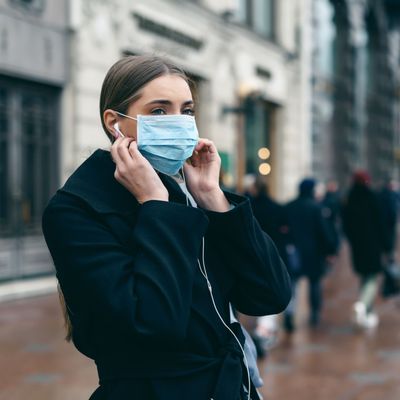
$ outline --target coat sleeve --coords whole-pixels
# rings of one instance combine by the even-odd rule
[[[237,310],[247,315],[262,315],[275,314],[283,311],[289,303],[291,296],[291,282],[286,268],[272,240],[260,227],[253,215],[250,204],[248,199],[234,194],[225,193],[231,204],[237,204],[233,209],[225,213],[220,213],[209,211],[205,211],[209,219],[209,231],[210,239],[218,243],[218,247],[234,277],[234,285],[231,293],[230,300]]]
[[[57,274],[67,300],[73,311],[90,313],[104,326],[113,326],[121,331],[147,339],[165,341],[178,341],[184,338],[189,317],[193,282],[199,248],[208,223],[204,214],[199,210],[172,203],[157,201],[149,201],[140,206],[135,226],[130,233],[133,239],[134,247],[131,251],[119,243],[107,226],[103,224],[92,210],[84,207],[78,199],[65,195],[62,201],[50,203],[43,216],[43,232],[55,264]]]

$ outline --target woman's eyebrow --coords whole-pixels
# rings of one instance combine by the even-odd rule
[[[146,103],[146,105],[157,104],[171,105],[173,103],[169,100],[165,99],[155,99],[157,100],[153,100],[148,103]],[[193,100],[188,100],[182,103],[183,106],[195,104]]]

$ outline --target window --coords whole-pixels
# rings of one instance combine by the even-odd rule
[[[275,34],[274,18],[275,8],[275,0],[237,0],[236,13],[236,18],[238,22],[247,26],[259,34],[266,38],[273,39]]]
[[[273,38],[273,24],[274,20],[273,15],[273,0],[253,0],[253,12],[254,30],[261,35],[268,38]]]
[[[270,149],[272,144],[271,139],[272,117],[272,106],[261,100],[247,98],[245,105],[246,112],[245,119],[246,149],[246,173],[259,173],[259,166],[262,161],[257,154],[261,148],[266,148]]]
[[[7,237],[36,234],[40,232],[41,216],[44,208],[57,183],[56,134],[57,130],[56,117],[58,94],[56,90],[45,86],[25,83],[21,81],[8,79],[4,81],[0,79],[0,236]]]

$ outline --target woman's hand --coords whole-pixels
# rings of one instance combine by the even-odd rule
[[[197,203],[200,207],[214,211],[224,212],[229,210],[230,206],[219,185],[219,180],[221,160],[216,148],[213,142],[207,139],[200,139],[191,157],[184,165],[184,170],[187,187]]]
[[[118,138],[114,143],[111,148],[112,157],[116,165],[114,176],[119,183],[132,193],[139,203],[143,203],[150,200],[155,200],[168,201],[169,196],[168,192],[156,172],[149,163],[140,153],[137,147],[137,144],[134,139],[130,137]]]

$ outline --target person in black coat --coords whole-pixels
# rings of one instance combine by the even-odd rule
[[[255,190],[253,195],[249,196],[254,215],[264,232],[268,234],[274,242],[284,260],[285,250],[287,231],[287,222],[284,207],[275,201],[269,196],[267,185],[262,176],[257,176],[254,185]]]
[[[341,232],[340,223],[341,209],[342,205],[339,191],[337,182],[333,180],[329,180],[326,185],[326,192],[323,198],[321,203],[323,210],[323,215],[327,222],[333,242],[333,253],[337,255],[340,247],[340,240]]]
[[[379,274],[382,270],[382,258],[385,242],[385,238],[383,226],[383,220],[377,196],[370,187],[370,178],[367,172],[363,171],[356,171],[353,176],[353,183],[349,191],[346,202],[343,207],[343,228],[349,242],[351,248],[352,262],[354,270],[360,278],[360,293],[358,301],[353,306],[354,321],[358,327],[374,327],[378,322],[378,317],[373,311],[373,305],[378,289],[378,280]]]
[[[260,175],[255,175],[254,180],[245,195],[249,198],[254,215],[262,230],[269,235],[277,248],[280,255],[286,266],[288,266],[286,255],[285,241],[287,232],[287,222],[285,218],[284,207],[275,201],[269,196],[267,184],[264,177]],[[241,321],[248,331],[256,347],[258,358],[263,358],[267,353],[267,349],[266,342],[274,340],[274,337],[265,337],[261,336],[256,332],[260,330],[257,318],[246,316],[241,316]]]
[[[386,256],[386,263],[394,262],[394,256],[396,244],[398,211],[399,205],[399,198],[395,188],[396,183],[392,179],[387,179],[384,183],[378,194],[378,199],[382,221],[384,251]]]
[[[72,340],[78,350],[96,362],[100,385],[90,400],[169,400],[173,399],[218,400],[259,399],[258,395],[248,377],[243,351],[244,338],[239,323],[230,321],[230,305],[241,312],[252,315],[274,314],[284,310],[290,299],[290,281],[285,267],[271,239],[263,232],[253,216],[248,199],[222,191],[218,184],[220,158],[214,145],[209,139],[197,139],[193,116],[194,105],[188,79],[181,69],[167,60],[153,56],[127,56],[113,65],[104,80],[100,100],[100,110],[102,125],[112,144],[111,151],[97,150],[72,175],[50,201],[43,215],[43,232],[54,262],[70,322]]]
[[[317,326],[319,323],[322,304],[321,280],[325,272],[326,264],[326,257],[334,252],[334,240],[329,229],[327,222],[323,216],[322,208],[315,199],[315,180],[309,178],[302,181],[299,186],[299,196],[294,200],[286,205],[286,216],[288,223],[289,233],[295,254],[291,257],[298,259],[296,268],[293,268],[292,276],[293,286],[293,297],[290,306],[286,309],[284,319],[284,327],[290,334],[295,328],[294,321],[294,317],[296,309],[296,300],[295,293],[297,282],[300,277],[305,276],[309,282],[310,326]]]

